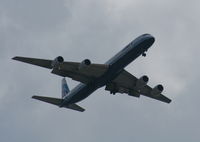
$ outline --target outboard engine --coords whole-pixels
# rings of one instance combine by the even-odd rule
[[[140,77],[136,83],[136,88],[139,89],[143,88],[146,84],[147,86],[147,84],[149,80],[148,76],[144,75],[145,76]]]
[[[53,60],[51,64],[52,68],[52,69],[59,68],[60,64],[62,64],[64,62],[64,58],[61,56],[56,57],[54,60]]]
[[[159,85],[155,86],[152,91],[151,94],[154,96],[158,96],[163,92],[164,88],[160,83]]]

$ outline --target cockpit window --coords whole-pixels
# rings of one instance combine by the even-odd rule
[[[141,36],[146,36],[150,34],[144,34]]]
[[[150,34],[144,34],[141,36],[145,36]]]

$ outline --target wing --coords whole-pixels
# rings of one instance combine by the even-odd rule
[[[81,63],[77,62],[64,62],[59,65],[59,68],[57,68],[53,69],[51,73],[61,76],[65,77],[69,77],[73,79],[74,80],[79,81],[86,84],[92,80],[99,77],[107,71],[108,67],[108,65],[100,64],[91,64],[81,69],[79,68]],[[12,59],[27,63],[50,69],[52,69],[52,64],[53,60],[38,59],[34,58],[20,57],[15,57]]]
[[[73,62],[63,62],[65,63],[61,64],[59,69],[53,69],[51,73],[59,75],[65,77],[69,77],[73,79],[74,80],[79,81],[86,84],[91,81],[99,77],[104,74],[107,70],[108,69],[108,65],[100,64],[91,64],[81,69],[79,69],[81,63]]]
[[[42,101],[48,103],[55,105],[60,106],[63,100],[61,99],[48,97],[40,96],[33,96],[32,98]],[[82,112],[86,110],[85,109],[81,107],[76,104],[70,104],[66,106],[63,107],[70,109]]]
[[[106,86],[106,90],[112,91],[113,92],[126,93],[130,95],[131,96],[140,97],[138,96],[142,95],[158,100],[166,103],[170,103],[171,101],[170,99],[161,94],[156,96],[151,93],[152,92],[152,88],[150,86],[146,85],[141,89],[139,90],[135,87],[138,80],[138,78],[137,78],[128,72],[124,70],[123,70],[121,74],[114,79],[111,83]]]

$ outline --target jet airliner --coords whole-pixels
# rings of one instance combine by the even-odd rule
[[[104,64],[97,64],[93,63],[88,59],[86,59],[81,62],[65,62],[62,56],[57,56],[54,60],[38,59],[34,58],[22,57],[17,56],[12,59],[46,68],[51,69],[51,73],[58,75],[63,77],[62,82],[62,98],[56,98],[40,96],[33,96],[32,98],[45,102],[70,109],[78,111],[83,112],[85,109],[76,104],[86,98],[99,88],[105,86],[105,90],[110,91],[111,94],[122,93],[128,94],[130,96],[139,97],[142,95],[170,104],[171,100],[162,94],[164,88],[161,84],[157,85],[153,88],[147,85],[149,78],[145,75],[139,78],[136,77],[128,72],[124,68],[138,57],[141,55],[146,56],[147,50],[151,47],[155,40],[153,36],[149,34],[143,34],[131,42],[123,49],[119,52],[113,57]],[[65,77],[68,77],[80,82],[75,88],[70,91],[66,82]]]

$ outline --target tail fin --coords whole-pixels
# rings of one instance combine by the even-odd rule
[[[69,92],[70,91],[66,81],[64,77],[62,80],[62,100],[66,95],[67,97],[67,95]]]

